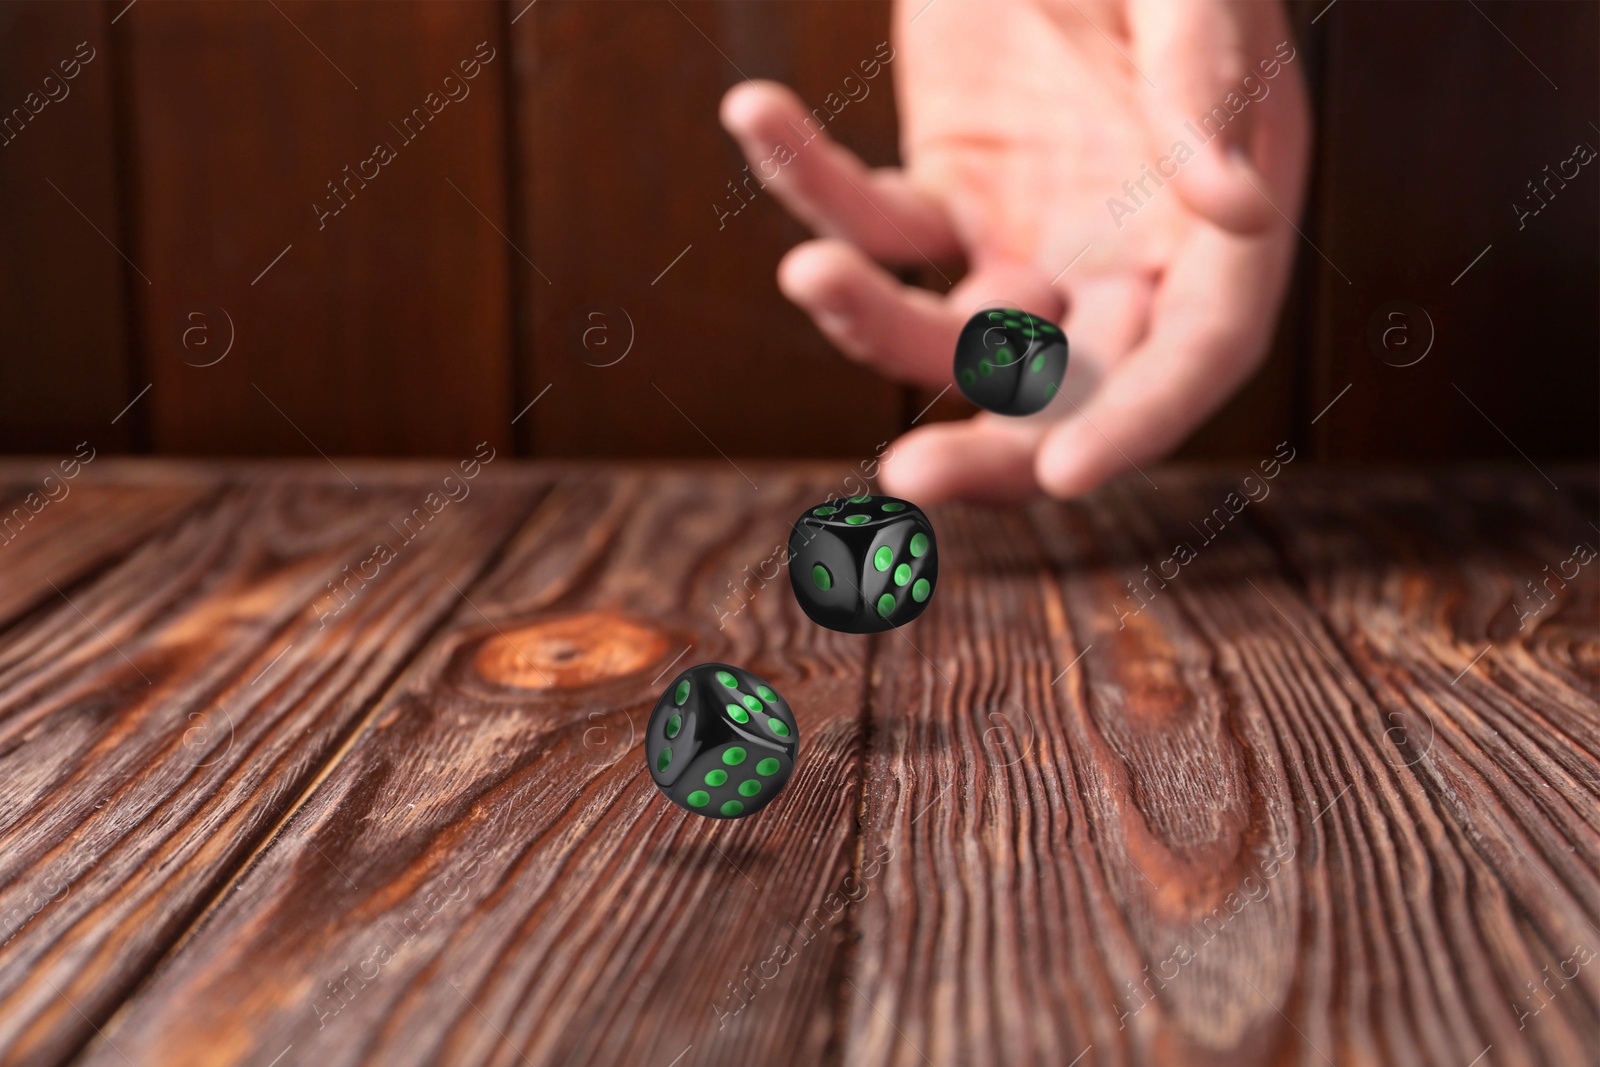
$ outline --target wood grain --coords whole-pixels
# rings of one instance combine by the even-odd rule
[[[0,918],[0,1063],[266,1063],[278,1056],[319,1063],[1334,1064],[1593,1064],[1600,1036],[1600,562],[1574,548],[1600,545],[1592,470],[1513,468],[1360,475],[1307,468],[1299,458],[1274,469],[1163,469],[1069,505],[934,508],[943,584],[918,624],[868,639],[818,630],[796,607],[777,558],[791,514],[833,490],[840,471],[762,464],[494,469],[333,617],[318,592],[433,481],[426,467],[352,466],[360,496],[324,464],[184,472],[204,492],[113,560],[86,564],[66,606],[44,603],[12,617],[0,652]],[[666,804],[638,761],[638,731],[666,678],[685,663],[739,661],[772,680],[801,711],[803,764],[762,817],[712,825]],[[151,468],[95,467],[107,490],[155,478]],[[232,744],[212,728],[215,707],[232,713]]]
[[[858,797],[859,696],[866,646],[806,624],[786,588],[764,587],[719,630],[715,601],[744,564],[784,544],[787,515],[826,492],[761,474],[759,498],[741,478],[674,475],[562,481],[509,546],[499,566],[466,592],[453,618],[368,718],[364,734],[266,847],[140,999],[113,1020],[87,1062],[131,1058],[199,1064],[223,1048],[227,1059],[269,1059],[289,1044],[319,1062],[665,1063],[694,1045],[698,1062],[770,1062],[819,1056],[828,1042],[836,941],[830,924],[797,951],[777,987],[740,1012],[730,987],[765,962],[850,871]],[[664,803],[637,758],[634,740],[671,664],[680,663],[724,658],[747,664],[812,713],[801,736],[808,760],[765,820],[711,825]],[[576,634],[598,612],[625,612],[640,640],[661,648],[644,667],[628,659],[606,676],[553,677],[547,686],[507,685],[501,671],[482,672],[485,648],[527,643],[529,671],[546,657],[534,644],[554,624]],[[650,1022],[616,1027],[608,1014],[626,1003]],[[241,1002],[258,1022],[246,1030],[236,1024]]]
[[[0,1044],[5,1062],[57,1061],[74,1051],[169,947],[310,782],[455,597],[449,583],[468,584],[531,503],[529,487],[483,485],[407,542],[389,526],[422,501],[427,483],[352,491],[341,477],[302,474],[233,489],[134,548],[119,562],[7,629],[0,669],[0,913],[6,923],[0,962]],[[395,556],[368,582],[349,579],[381,540],[395,544]],[[342,608],[331,591],[336,581],[349,592]]]
[[[1437,590],[1439,607],[1458,612],[1457,583],[1488,584],[1486,606],[1504,610],[1505,570],[1518,567],[1483,530],[1495,525],[1551,555],[1562,542],[1544,535],[1552,509],[1534,474],[1489,479],[1456,509],[1493,515],[1446,536],[1451,518],[1385,527],[1391,542],[1354,553],[1347,532],[1373,523],[1371,500],[1410,494],[1406,510],[1437,515],[1454,493],[1416,477],[1352,494],[1348,479],[1331,479],[1259,507],[1290,545],[1322,567],[1310,597],[1250,516],[1229,527],[1191,528],[1227,501],[1228,483],[1160,476],[1160,496],[1140,488],[1105,494],[1085,507],[1039,507],[1028,516],[936,515],[950,573],[928,625],[886,644],[878,667],[864,834],[904,855],[859,909],[844,1063],[1061,1063],[1083,1054],[1092,1063],[1468,1062],[1492,1045],[1498,1062],[1593,1062],[1600,986],[1580,958],[1594,949],[1600,898],[1594,857],[1597,763],[1595,575],[1552,617],[1569,622],[1534,697],[1508,678],[1473,699],[1454,692],[1450,680],[1473,657],[1460,640],[1421,645],[1407,632],[1405,666],[1351,648],[1377,619],[1426,621],[1409,589]],[[1124,583],[1141,581],[1184,541],[1200,553],[1142,607]],[[1520,736],[1478,723],[1480,702],[1523,710]],[[1464,574],[1434,546],[1476,549]],[[1353,583],[1366,597],[1353,603],[1332,594]],[[1552,995],[1535,987],[1564,965]],[[1495,504],[1515,484],[1516,505]]]
[[[129,484],[117,470],[108,477],[85,477],[99,453],[94,451],[38,461],[0,460],[0,555],[0,573],[6,577],[0,588],[0,629],[14,621],[17,616],[69,591],[83,577],[119,559],[159,527],[178,521],[183,514],[220,489],[224,480],[218,473],[180,468],[142,469],[134,484]],[[89,457],[89,465],[79,461],[78,455]]]

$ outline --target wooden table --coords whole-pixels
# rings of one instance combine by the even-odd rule
[[[500,457],[469,482],[444,480],[454,464],[166,464],[97,459],[0,545],[0,1063],[117,1065],[576,1064],[688,1067],[705,1064],[1579,1064],[1600,1058],[1600,568],[1597,494],[1593,470],[1513,468],[1372,474],[1289,467],[1149,471],[1080,503],[935,508],[943,581],[927,614],[904,630],[863,639],[811,626],[791,598],[778,550],[804,504],[840,492],[846,470],[817,466],[518,467]],[[639,736],[656,693],[681,666],[714,658],[742,663],[775,682],[801,716],[802,764],[782,796],[756,818],[713,824],[666,803],[644,769]],[[44,462],[0,466],[9,515],[43,484]]]

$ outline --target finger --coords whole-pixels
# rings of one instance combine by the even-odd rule
[[[1045,427],[1041,423],[982,414],[964,421],[933,424],[914,430],[898,439],[880,463],[881,480],[886,491],[925,506],[955,498],[1003,503],[1027,499],[1039,492],[1032,461]]]
[[[741,146],[755,178],[776,195],[787,208],[818,235],[840,237],[853,243],[877,260],[898,265],[959,257],[960,245],[946,213],[934,199],[913,185],[900,170],[871,170],[851,152],[832,141],[798,97],[786,87],[770,81],[750,81],[734,87],[724,96],[720,111],[722,124]]]
[[[904,285],[852,245],[837,239],[818,239],[801,244],[787,254],[779,265],[778,280],[781,291],[811,316],[821,331],[846,355],[902,382],[938,386],[950,383],[954,344],[966,317],[955,305],[928,291]]]
[[[1200,0],[1176,5],[1169,0],[1131,0],[1128,13],[1134,60],[1145,82],[1145,107],[1156,144],[1174,148],[1154,165],[1190,208],[1227,230],[1240,233],[1258,232],[1277,220],[1276,212],[1259,191],[1267,188],[1251,156],[1251,131],[1271,96],[1271,87],[1252,66],[1258,57],[1245,55],[1246,42],[1262,39],[1244,20],[1274,19],[1281,24],[1276,4],[1231,5],[1225,0]],[[1176,149],[1180,142],[1193,154],[1190,159]]]
[[[1116,366],[1098,391],[1080,405],[1063,395],[1070,414],[1048,433],[1035,459],[1035,475],[1046,492],[1059,497],[1075,496],[1132,467],[1148,480],[1144,467],[1169,451],[1215,410],[1256,367],[1264,355],[1287,275],[1292,244],[1277,233],[1267,238],[1246,239],[1207,228],[1196,235],[1173,264],[1153,305],[1150,330],[1138,347]]]
[[[985,257],[975,259],[969,272],[950,292],[948,301],[962,312],[962,321],[981,310],[1004,307],[1023,310],[1059,325],[1066,316],[1067,302],[1062,293],[1051,285],[1051,281],[1034,266],[1018,260]]]

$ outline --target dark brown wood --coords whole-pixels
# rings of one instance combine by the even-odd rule
[[[936,509],[942,585],[922,621],[871,639],[818,630],[795,606],[780,560],[790,514],[834,490],[844,470],[759,465],[512,469],[497,461],[335,614],[325,586],[442,482],[432,466],[352,465],[357,491],[324,463],[225,468],[92,464],[44,542],[65,546],[99,514],[123,514],[100,547],[57,551],[79,569],[64,602],[28,601],[0,635],[0,1063],[271,1063],[552,1063],[1173,1064],[1593,1062],[1600,1013],[1600,557],[1592,470],[1511,468],[1360,475],[1316,471],[1286,452],[1256,468],[1158,469],[1074,505]],[[637,732],[675,663],[738,661],[772,679],[801,711],[803,767],[761,817],[711,825],[666,804],[638,760]],[[148,485],[149,522],[126,512]]]
[[[484,439],[501,448],[510,440],[510,290],[504,113],[509,64],[498,7],[489,4],[409,3],[346,6],[274,0],[273,4],[144,3],[119,22],[129,56],[138,262],[153,283],[139,292],[154,449],[168,453],[461,455]]]
[[[87,451],[43,462],[8,461],[0,465],[0,479],[7,485],[0,495],[0,568],[8,578],[0,590],[0,627],[9,624],[24,612],[61,596],[84,576],[122,557],[157,529],[174,522],[221,487],[216,475],[170,468],[140,468],[136,485],[118,484],[118,476],[85,478],[100,453]],[[77,456],[89,458],[87,466]]]
[[[1402,462],[1593,455],[1600,422],[1594,399],[1600,388],[1600,322],[1594,313],[1600,264],[1600,159],[1566,165],[1567,181],[1556,172],[1580,144],[1600,153],[1600,133],[1591,104],[1600,88],[1600,8],[1593,4],[1407,2],[1338,4],[1306,32],[1324,67],[1318,90],[1318,161],[1301,254],[1311,277],[1299,300],[1307,310],[1303,349],[1312,363],[1295,424],[1316,458]],[[1365,340],[1374,318],[1394,349],[1382,360]],[[1414,305],[1395,320],[1382,310],[1393,300]],[[1310,422],[1348,386],[1350,390],[1325,417]],[[1422,359],[1431,321],[1433,346]]]
[[[524,449],[543,455],[838,456],[868,458],[903,425],[903,390],[842,358],[777,290],[774,273],[784,252],[810,235],[758,186],[716,118],[721,94],[744,77],[780,79],[819,104],[888,34],[887,4],[645,2],[569,3],[546,1],[522,13],[511,31],[518,59],[516,92],[519,231],[532,263],[517,263],[529,312],[521,331],[519,407],[549,386],[550,392],[519,426]],[[882,73],[865,97],[840,113],[827,130],[875,165],[893,163],[895,123],[889,72]]]
[[[0,668],[0,812],[0,909],[6,942],[0,949],[0,1045],[10,1063],[60,1060],[77,1049],[184,931],[351,734],[375,699],[456,597],[490,558],[535,497],[528,483],[479,484],[432,519],[427,494],[442,489],[438,474],[393,483],[353,466],[366,485],[357,493],[338,475],[318,471],[260,478],[155,534],[116,563],[8,628]],[[363,582],[378,542],[393,546],[369,582]],[[151,494],[152,518],[172,509],[164,494]],[[66,511],[77,524],[92,525],[93,511]]]
[[[0,4],[0,354],[0,451],[68,453],[87,438],[101,451],[128,450],[143,416],[138,410],[112,422],[149,380],[139,380],[128,328],[128,289],[146,284],[123,256],[131,251],[127,235],[123,181],[126,172],[115,134],[119,70],[110,21],[115,13],[96,3],[59,4],[43,1]]]
[[[776,78],[820,102],[888,32],[887,3],[577,2],[203,3],[9,3],[0,10],[0,117],[39,108],[0,149],[0,450],[34,452],[151,450],[171,454],[462,454],[481,440],[549,456],[737,455],[870,457],[938,392],[902,389],[842,359],[775,289],[776,262],[807,233],[753,184],[715,116],[720,95],[743,76]],[[1255,457],[1286,438],[1315,459],[1388,460],[1593,456],[1600,437],[1597,290],[1600,212],[1576,148],[1599,149],[1595,4],[1292,1],[1289,6],[1316,104],[1316,152],[1297,273],[1271,355],[1256,378],[1184,444],[1180,457]],[[874,165],[896,162],[893,66],[828,129]],[[411,142],[395,128],[482,44],[496,56]],[[1390,366],[1369,349],[1366,333],[1392,327],[1392,364],[1434,344],[1416,366]],[[43,104],[82,42],[94,52],[62,100]],[[348,178],[381,140],[397,153],[372,179]],[[965,416],[968,406],[945,396],[923,420]],[[1392,300],[1416,306],[1398,320],[1382,312]]]
[[[741,478],[681,474],[562,480],[505,551],[499,566],[467,591],[452,619],[368,717],[365,732],[265,847],[139,1002],[111,1023],[106,1038],[133,1059],[185,1059],[226,1045],[240,1059],[270,1059],[288,1045],[319,1062],[521,1062],[667,1062],[693,1044],[712,1059],[814,1062],[828,1044],[837,938],[821,938],[786,969],[784,987],[719,1034],[717,1007],[737,1004],[731,989],[851,872],[859,796],[860,694],[867,644],[812,627],[780,584],[748,592],[748,607],[727,615],[725,585],[786,541],[785,518],[823,491],[763,473],[759,498]],[[802,736],[808,762],[762,821],[713,825],[662,803],[633,744],[671,664],[709,659],[746,662],[811,713]],[[617,1027],[596,1007],[647,1004],[648,1026]],[[244,1000],[259,1022],[246,1034],[228,1005]],[[187,1000],[192,1020],[175,1031],[168,1011]],[[283,982],[259,983],[260,966],[282,973]],[[241,950],[255,962],[247,972],[236,968]],[[285,938],[286,915],[305,919]]]

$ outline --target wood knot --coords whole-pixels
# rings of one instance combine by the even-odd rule
[[[491,636],[481,645],[472,662],[479,676],[500,686],[535,690],[584,688],[635,673],[658,661],[668,647],[668,635],[654,626],[610,612],[595,611],[552,618]]]

